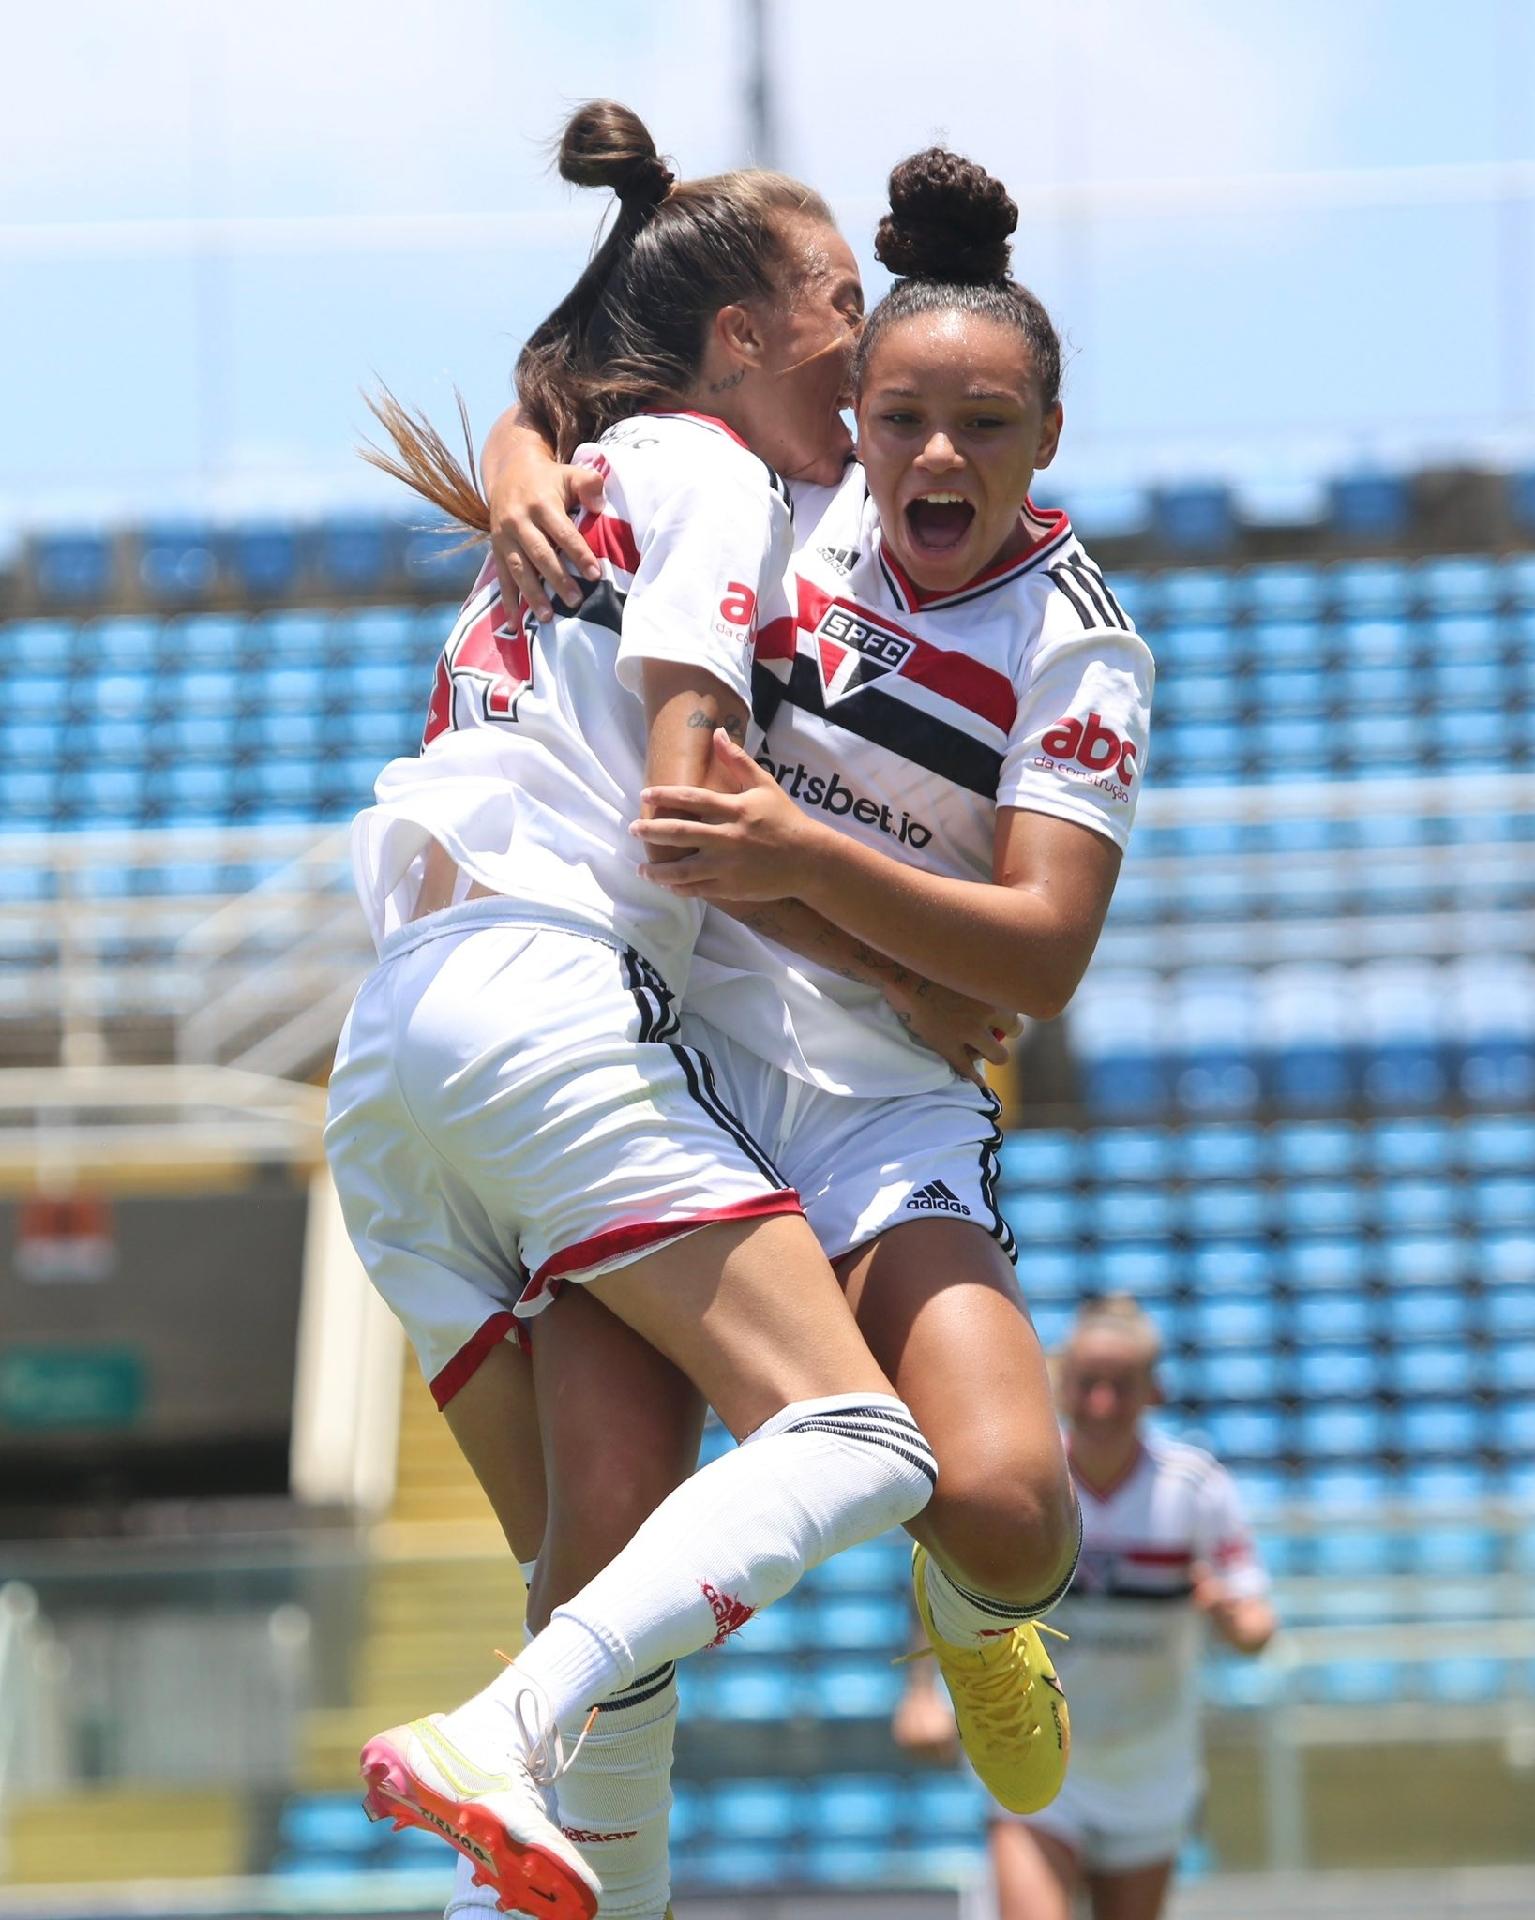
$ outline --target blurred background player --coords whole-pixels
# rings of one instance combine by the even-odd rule
[[[1086,1887],[1095,1920],[1158,1920],[1181,1848],[1194,1824],[1204,1788],[1197,1667],[1204,1619],[1225,1645],[1252,1656],[1269,1644],[1277,1622],[1232,1479],[1210,1453],[1152,1430],[1144,1418],[1163,1398],[1156,1373],[1161,1344],[1155,1325],[1132,1299],[1115,1295],[1084,1303],[1057,1358],[1058,1398],[1083,1515],[1083,1550],[1076,1579],[1056,1618],[1071,1639],[1058,1658],[1073,1707],[1073,1751],[1066,1784],[1051,1807],[1024,1818],[993,1810],[989,1841],[998,1920],[1068,1920],[1078,1888]],[[895,1719],[896,1739],[909,1748],[938,1752],[952,1741],[950,1714],[929,1673],[918,1667]]]

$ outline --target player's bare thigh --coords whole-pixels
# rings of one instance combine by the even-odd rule
[[[1159,1920],[1176,1863],[1171,1859],[1117,1872],[1091,1872],[1087,1878],[1094,1920]]]
[[[1077,1857],[1064,1842],[1015,1821],[998,1821],[990,1828],[990,1849],[998,1899],[998,1920],[1071,1920],[1074,1894],[1080,1878]]]
[[[1067,1575],[1076,1546],[1076,1508],[1042,1348],[1024,1310],[1011,1264],[996,1241],[975,1222],[934,1218],[899,1224],[836,1263],[863,1337],[931,1442],[939,1462],[938,1490],[910,1530],[953,1569],[985,1592],[1025,1604],[1049,1592]]]
[[[445,1421],[488,1500],[515,1557],[523,1563],[537,1557],[544,1538],[546,1522],[545,1477],[531,1364],[514,1342],[502,1340],[487,1353],[474,1372],[442,1409]]]

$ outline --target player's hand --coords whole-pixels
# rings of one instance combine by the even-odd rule
[[[956,1724],[952,1709],[935,1686],[917,1686],[908,1689],[897,1706],[892,1722],[892,1736],[900,1748],[935,1761],[951,1761],[956,1758],[958,1749]]]
[[[629,829],[650,850],[670,850],[672,860],[641,865],[640,874],[680,895],[708,901],[761,902],[797,897],[805,881],[818,830],[768,773],[718,728],[713,740],[714,774],[726,791],[675,786],[647,788],[641,795],[646,814]]]
[[[884,987],[885,998],[907,1032],[922,1045],[943,1058],[956,1073],[980,1087],[986,1086],[982,1060],[1001,1066],[1008,1058],[1007,1040],[1018,1032],[1021,1023],[1016,1014],[992,1007],[952,989],[914,974],[892,981]]]
[[[504,454],[488,487],[491,546],[504,605],[514,608],[519,594],[540,621],[551,619],[556,597],[573,606],[580,599],[579,582],[599,579],[601,568],[571,517],[577,510],[600,511],[604,503],[602,476],[592,467],[560,465],[531,432]]]

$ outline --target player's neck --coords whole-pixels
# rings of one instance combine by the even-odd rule
[[[1127,1438],[1100,1439],[1087,1437],[1075,1432],[1071,1433],[1068,1450],[1072,1472],[1090,1491],[1106,1494],[1115,1490],[1131,1472],[1141,1453],[1141,1440],[1138,1431],[1132,1431]]]

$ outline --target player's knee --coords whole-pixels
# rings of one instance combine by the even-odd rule
[[[927,1518],[948,1563],[967,1587],[1014,1605],[1027,1606],[1055,1593],[1068,1579],[1076,1557],[1079,1529],[1075,1496],[1067,1473],[1019,1472],[1015,1466],[968,1476],[943,1464],[937,1495]]]

